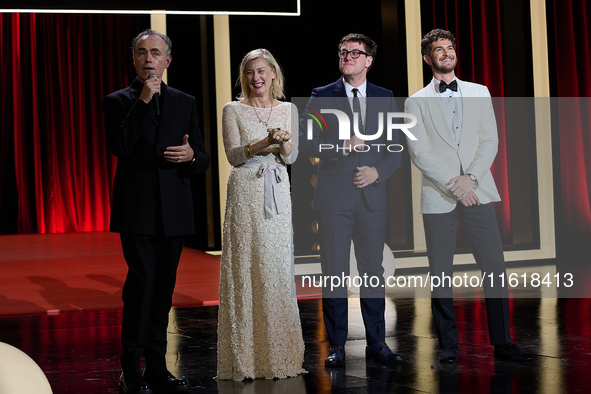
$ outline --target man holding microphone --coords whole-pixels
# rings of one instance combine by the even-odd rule
[[[121,357],[122,373],[119,384],[120,393],[151,393],[155,390],[182,391],[190,387],[186,380],[176,378],[167,370],[166,359],[168,315],[171,308],[178,264],[186,236],[194,233],[193,197],[191,191],[191,175],[206,171],[210,158],[205,150],[194,98],[168,86],[161,81],[164,70],[168,68],[172,59],[170,38],[153,30],[145,30],[132,40],[133,61],[137,77],[130,86],[107,96],[103,103],[107,140],[110,151],[119,158],[113,189],[110,231],[120,233],[122,248],[129,269],[123,290],[122,352]],[[143,354],[146,368],[142,376],[139,359]]]

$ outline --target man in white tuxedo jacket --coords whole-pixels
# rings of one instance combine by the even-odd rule
[[[421,44],[423,59],[432,68],[433,76],[431,83],[410,97],[405,104],[406,112],[414,114],[417,118],[417,125],[410,130],[417,139],[407,141],[412,161],[422,173],[421,203],[431,276],[433,281],[442,280],[444,276],[453,277],[453,261],[457,224],[459,220],[469,235],[475,260],[488,279],[491,273],[495,281],[484,280],[490,342],[494,347],[494,356],[498,359],[525,361],[534,357],[511,342],[509,322],[510,318],[505,265],[501,240],[492,203],[500,200],[490,169],[497,153],[498,139],[496,122],[489,91],[485,86],[458,80],[454,71],[457,64],[455,37],[448,31],[435,29],[423,37]],[[456,326],[451,282],[432,290],[432,310],[440,347],[439,362],[458,362],[458,335]],[[505,276],[505,287],[501,286],[501,276]]]

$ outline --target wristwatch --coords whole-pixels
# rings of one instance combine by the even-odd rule
[[[465,174],[468,175],[471,180],[476,183],[477,183],[477,179],[476,176],[470,173]]]

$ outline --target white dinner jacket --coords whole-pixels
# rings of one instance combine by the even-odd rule
[[[405,111],[414,114],[417,118],[417,124],[410,130],[418,140],[407,139],[410,155],[413,162],[422,173],[421,213],[446,213],[452,211],[458,203],[449,190],[452,185],[447,185],[450,179],[460,175],[460,167],[466,173],[470,173],[476,176],[478,181],[474,190],[481,204],[500,201],[500,197],[493,179],[490,169],[497,153],[498,142],[497,127],[490,94],[486,86],[457,80],[461,98],[463,118],[459,143],[456,143],[456,137],[445,115],[441,100],[436,91],[434,81],[406,100]]]

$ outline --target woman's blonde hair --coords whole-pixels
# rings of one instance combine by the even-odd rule
[[[281,99],[285,98],[284,91],[284,77],[281,68],[271,53],[267,49],[256,49],[251,51],[244,56],[239,67],[239,77],[236,83],[236,86],[241,85],[241,92],[237,99],[240,100],[248,98],[250,94],[250,89],[245,72],[246,65],[251,61],[260,58],[264,58],[272,69],[276,72],[276,77],[273,81],[270,91],[271,95],[274,99]]]

